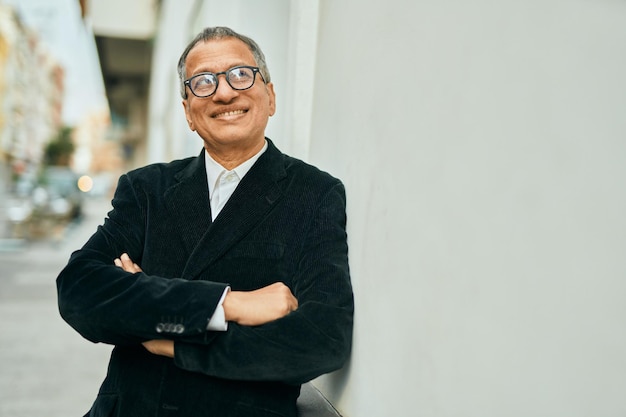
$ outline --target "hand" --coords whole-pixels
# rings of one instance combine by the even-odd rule
[[[277,282],[268,286],[252,291],[230,291],[226,296],[224,300],[223,305],[226,320],[235,322],[242,325],[249,326],[254,326],[261,325],[276,320],[285,316],[298,308],[298,301],[287,286],[281,282]]]
[[[144,342],[142,344],[149,352],[153,354],[167,357],[172,358],[174,357],[174,342],[170,340],[157,339]]]
[[[115,259],[114,262],[115,265],[123,269],[124,271],[132,273],[142,272],[142,270],[136,263],[135,264],[125,252],[120,257]]]

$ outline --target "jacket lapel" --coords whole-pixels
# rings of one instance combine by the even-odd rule
[[[268,138],[268,148],[241,181],[223,209],[199,241],[188,261],[182,276],[187,279],[196,279],[216,260],[229,249],[238,242],[264,218],[283,196],[282,181],[286,176],[282,154]]]
[[[175,179],[179,182],[165,191],[164,196],[165,205],[169,211],[171,220],[174,224],[173,228],[181,238],[188,254],[192,252],[211,225],[211,216],[204,156],[204,149],[186,168],[176,174]]]

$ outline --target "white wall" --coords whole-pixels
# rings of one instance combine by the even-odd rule
[[[347,370],[319,382],[347,417],[414,416],[552,416],[626,416],[626,302],[626,64],[626,3],[612,0],[473,1],[455,2],[425,1],[321,0],[310,160],[343,179],[348,192],[351,263],[357,306],[353,358]]]
[[[267,132],[284,151],[302,157],[343,179],[347,187],[351,265],[357,305],[353,359],[344,370],[315,382],[347,417],[412,416],[514,417],[541,416],[621,416],[626,414],[626,334],[626,215],[626,80],[626,23],[626,3],[613,0],[470,1],[458,2],[385,0],[293,1],[165,1],[157,44],[151,103],[151,143],[163,159],[196,154],[202,143],[186,129],[175,80],[175,64],[185,44],[202,26],[227,25],[256,39],[266,53],[278,95],[278,110]]]

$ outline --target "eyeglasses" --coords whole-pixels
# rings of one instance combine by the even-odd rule
[[[183,84],[187,86],[195,96],[203,98],[211,96],[216,92],[219,82],[218,76],[223,74],[230,87],[235,90],[245,90],[251,88],[254,84],[256,76],[260,71],[258,67],[246,66],[236,66],[225,71],[216,73],[204,72],[197,74],[184,81]],[[263,75],[260,74],[264,82]]]

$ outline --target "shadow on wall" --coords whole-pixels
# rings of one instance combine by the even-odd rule
[[[348,384],[351,371],[352,358],[350,357],[343,368],[330,374],[322,376],[314,381],[314,385],[318,386],[322,392],[324,392],[330,402],[334,404],[338,404],[343,395]]]

